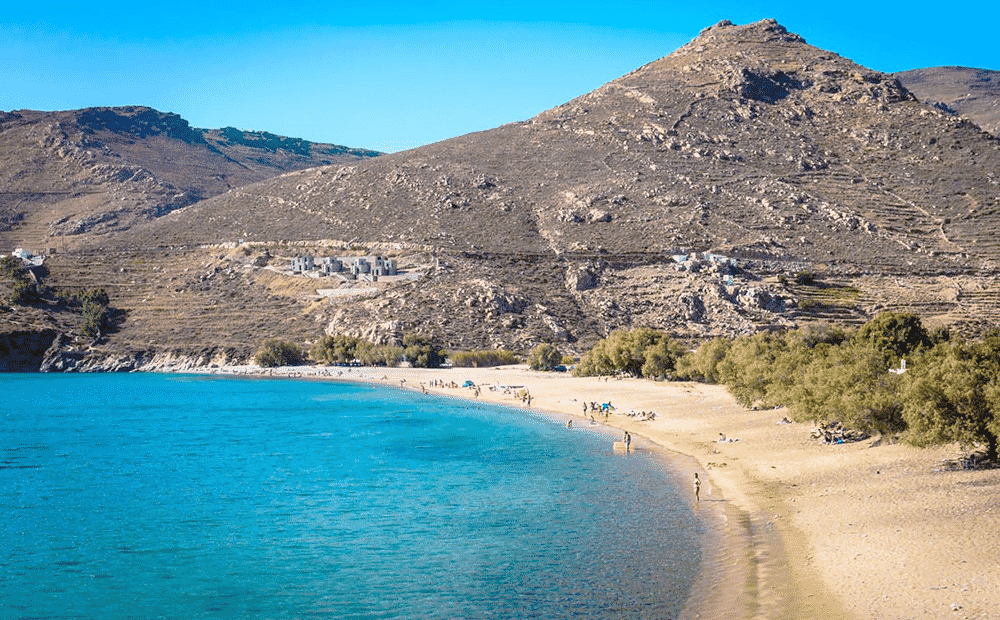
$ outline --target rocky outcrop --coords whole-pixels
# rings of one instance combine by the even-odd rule
[[[599,283],[599,279],[600,267],[592,265],[584,265],[582,266],[571,266],[567,269],[566,280],[566,286],[568,290],[577,292],[589,290],[596,288]]]
[[[249,360],[231,351],[215,349],[206,349],[198,353],[168,351],[110,352],[94,348],[76,349],[69,347],[69,337],[61,335],[56,337],[38,366],[33,369],[42,372],[170,372],[177,373],[201,371],[231,366],[247,364]]]

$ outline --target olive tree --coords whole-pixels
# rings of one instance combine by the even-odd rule
[[[561,363],[562,357],[559,351],[554,345],[546,343],[542,343],[533,348],[529,355],[528,362],[531,370],[551,371],[556,369]]]
[[[883,312],[861,326],[855,334],[853,340],[854,344],[868,347],[877,353],[879,363],[886,369],[898,364],[901,358],[931,344],[928,333],[917,316],[911,313]]]
[[[438,343],[430,337],[413,333],[404,334],[403,344],[404,348],[404,359],[414,367],[431,368],[439,368],[444,361],[445,355]]]
[[[987,460],[997,460],[1000,434],[1000,334],[991,333],[978,343],[942,343],[918,358],[907,367],[903,415],[909,427],[903,439],[914,445],[925,446],[956,442],[967,448],[977,445],[985,446]]]
[[[303,353],[301,349],[293,343],[277,339],[269,339],[264,341],[254,357],[255,362],[262,367],[276,367],[302,364],[303,359]]]

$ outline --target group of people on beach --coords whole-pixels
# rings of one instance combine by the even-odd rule
[[[589,411],[596,412],[600,412],[604,413],[606,417],[616,409],[610,402],[605,403],[589,402],[583,402],[583,410],[585,415]]]

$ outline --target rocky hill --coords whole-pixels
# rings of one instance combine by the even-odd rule
[[[1000,71],[951,66],[919,69],[893,74],[905,87],[916,95],[920,100],[950,112],[964,116],[995,136],[1000,136]]]
[[[263,132],[245,132],[230,128],[209,130],[193,128],[180,116],[143,107],[118,107],[55,112],[20,111],[0,112],[0,250],[21,246],[34,248],[75,247],[88,237],[118,231],[236,187],[295,170],[322,165],[352,163],[378,154],[374,152],[283,137]]]
[[[671,54],[532,119],[378,158],[293,172],[191,204],[130,230],[102,237],[103,252],[61,254],[50,263],[54,285],[77,268],[76,282],[104,282],[129,319],[101,346],[103,351],[222,350],[245,356],[261,338],[282,335],[305,342],[327,330],[391,342],[409,330],[431,333],[449,348],[505,347],[524,352],[540,342],[554,342],[566,353],[581,351],[616,327],[652,326],[691,340],[819,321],[857,322],[884,308],[914,310],[929,323],[972,333],[998,324],[1000,244],[993,233],[1000,221],[1000,142],[967,120],[921,102],[896,79],[812,46],[770,19],[741,27],[723,21]],[[380,253],[396,258],[407,276],[368,282],[291,275],[286,268],[294,255],[344,255]]]

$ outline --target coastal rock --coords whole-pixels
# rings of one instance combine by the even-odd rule
[[[85,356],[85,352],[73,350],[69,346],[73,339],[67,334],[61,333],[56,335],[48,349],[46,351],[37,369],[39,372],[65,372],[74,370],[79,363]]]

